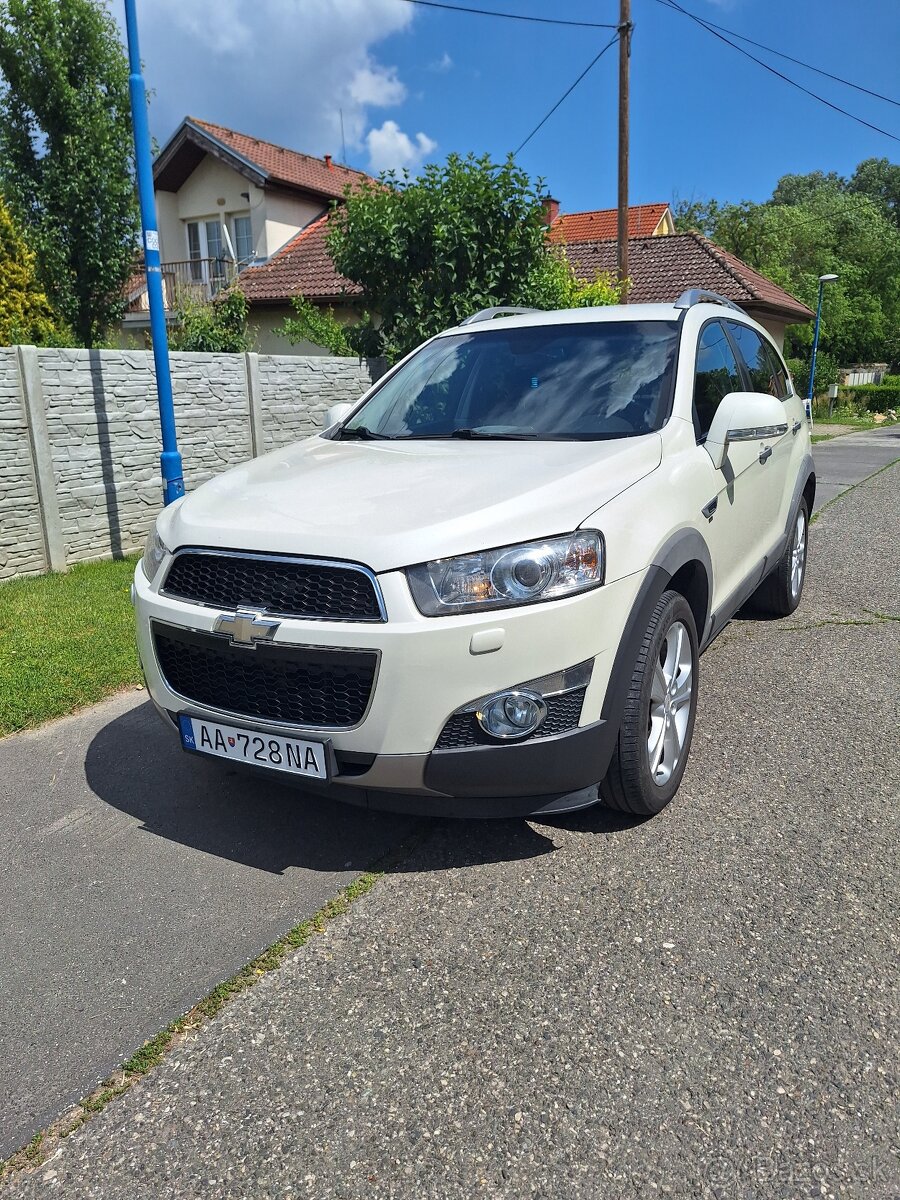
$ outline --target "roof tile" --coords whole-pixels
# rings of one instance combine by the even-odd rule
[[[548,238],[551,242],[569,244],[613,238],[617,236],[618,209],[607,209],[559,215],[549,229]],[[629,208],[629,237],[651,236],[668,208],[666,203],[635,205]]]
[[[191,122],[269,175],[272,180],[308,190],[322,196],[338,199],[343,198],[345,186],[372,178],[366,174],[332,162],[330,166],[323,160],[196,118],[190,118]]]
[[[805,322],[814,316],[807,306],[732,254],[698,233],[691,232],[663,237],[647,237],[629,240],[629,272],[632,282],[629,300],[634,303],[672,302],[687,288],[704,288],[713,290],[743,306],[759,306],[775,312],[789,322]],[[616,268],[616,240],[606,240],[566,245],[565,254],[580,279],[594,279],[599,272],[615,273]]]
[[[250,302],[284,302],[294,295],[300,294],[313,301],[334,301],[346,296],[362,295],[361,287],[340,275],[336,269],[327,248],[326,235],[329,217],[327,213],[314,221],[292,239],[264,265],[247,268],[240,276],[241,289]]]

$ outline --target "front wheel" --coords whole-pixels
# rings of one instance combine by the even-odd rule
[[[694,726],[698,678],[698,642],[693,613],[685,598],[675,591],[665,591],[657,603],[644,636],[631,679],[618,738],[608,772],[600,788],[600,799],[606,806],[636,815],[652,815],[661,811],[677,792],[686,766]]]

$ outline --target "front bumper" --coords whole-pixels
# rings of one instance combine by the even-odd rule
[[[368,712],[354,729],[290,726],[237,715],[186,700],[170,689],[157,661],[150,623],[211,633],[220,611],[158,594],[158,588],[169,566],[165,561],[152,584],[137,568],[134,590],[139,651],[151,698],[169,718],[181,711],[259,730],[329,738],[335,750],[339,769],[328,788],[338,798],[380,807],[428,809],[422,800],[431,796],[439,813],[534,811],[598,782],[604,776],[618,729],[599,719],[614,655],[641,580],[631,576],[569,599],[488,613],[426,618],[417,612],[401,571],[379,576],[388,619],[383,624],[283,619],[274,640],[285,646],[370,650],[378,652],[378,673]],[[565,733],[508,744],[438,750],[434,748],[450,715],[476,698],[550,673],[588,659],[595,661],[577,727]]]

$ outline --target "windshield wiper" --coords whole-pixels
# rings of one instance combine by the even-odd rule
[[[392,440],[386,435],[380,434],[373,431],[364,426],[360,425],[352,428],[345,427],[340,430],[339,436],[340,440],[356,438],[363,440]]]
[[[493,431],[476,428],[457,428],[445,436],[452,438],[467,439],[514,440],[525,440],[537,438],[537,433],[492,432]]]

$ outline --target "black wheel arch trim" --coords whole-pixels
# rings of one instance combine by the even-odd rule
[[[712,593],[713,574],[711,556],[707,545],[701,534],[695,529],[685,528],[672,535],[654,556],[654,560],[647,571],[624,628],[613,664],[600,716],[618,731],[630,680],[643,638],[658,600],[681,569],[692,563],[699,563],[706,573],[706,611],[702,622],[697,622],[697,639],[702,650],[709,625],[709,599]]]

